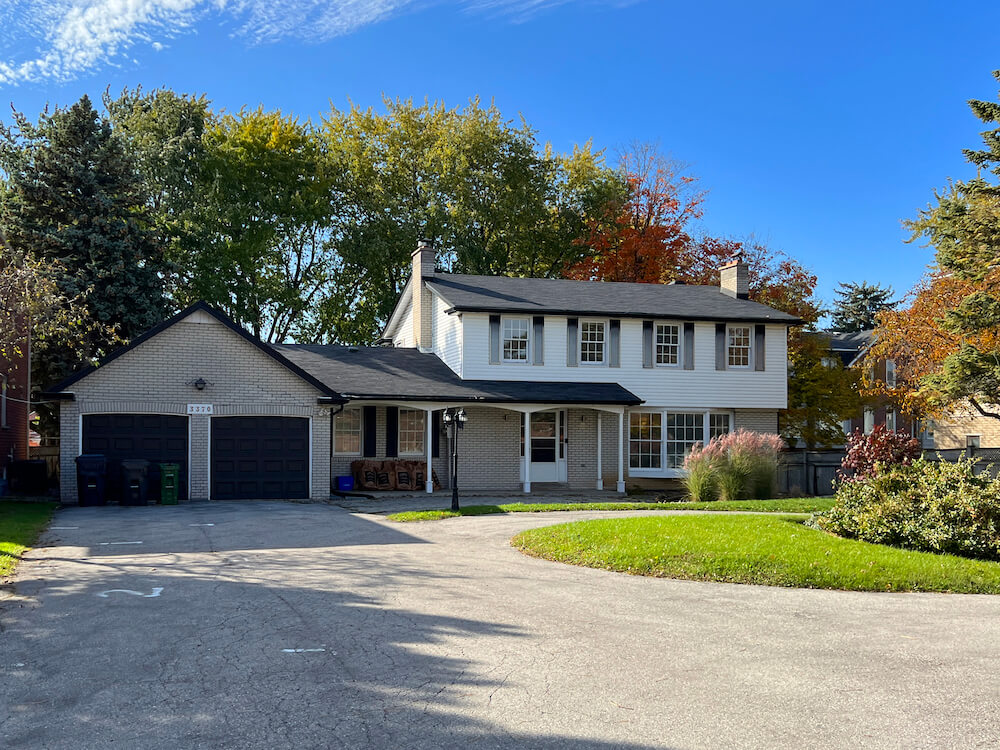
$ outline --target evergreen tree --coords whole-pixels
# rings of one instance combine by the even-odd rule
[[[43,113],[35,125],[16,112],[12,126],[0,126],[0,168],[7,178],[0,188],[0,225],[12,248],[34,259],[53,263],[58,275],[55,282],[66,299],[79,299],[93,323],[94,334],[85,350],[87,360],[107,353],[123,340],[129,340],[164,319],[162,253],[142,220],[146,202],[136,168],[108,123],[85,96],[70,108]],[[34,382],[51,384],[82,364],[79,352],[43,348],[34,350]]]
[[[883,287],[877,284],[870,284],[864,281],[860,283],[840,283],[835,293],[836,299],[833,310],[832,329],[841,332],[856,332],[873,329],[877,323],[877,316],[880,311],[894,308],[899,302],[891,300],[894,293],[891,287]]]

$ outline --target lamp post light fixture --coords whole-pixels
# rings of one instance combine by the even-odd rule
[[[468,418],[464,410],[461,407],[446,409],[442,416],[442,422],[450,428],[451,458],[451,475],[450,480],[452,491],[451,511],[456,511],[460,509],[457,483],[458,471],[458,430],[463,429]]]

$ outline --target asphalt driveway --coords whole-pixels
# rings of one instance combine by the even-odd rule
[[[534,560],[510,549],[507,539],[521,529],[600,514],[588,513],[470,517],[402,526],[335,507],[281,503],[218,503],[146,508],[73,508],[60,511],[42,543],[21,566],[13,593],[0,602],[0,748],[582,748],[991,748],[1000,743],[1000,596],[888,595],[779,589],[639,578]]]

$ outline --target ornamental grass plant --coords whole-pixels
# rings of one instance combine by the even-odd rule
[[[775,494],[777,468],[781,452],[785,446],[783,440],[777,435],[740,429],[733,432],[713,437],[707,445],[696,445],[684,462],[685,475],[683,483],[691,499],[700,501],[720,499],[726,501],[734,501],[748,499],[769,499]]]

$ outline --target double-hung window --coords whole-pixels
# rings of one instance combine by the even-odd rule
[[[655,361],[657,365],[674,366],[680,363],[680,327],[675,324],[657,324],[655,330]]]
[[[334,449],[336,454],[353,455],[360,455],[362,442],[362,410],[358,408],[347,408],[336,415],[334,421]]]
[[[602,321],[581,321],[580,326],[580,362],[586,364],[603,364],[605,360],[606,334],[606,324]]]
[[[746,368],[750,366],[751,350],[751,328],[747,326],[729,326],[727,340],[727,365],[731,368]]]
[[[730,415],[727,413],[711,413],[709,416],[709,440],[729,433],[731,429]]]
[[[897,383],[895,362],[890,359],[885,361],[885,382],[887,387],[892,388],[896,387]]]
[[[530,320],[526,318],[504,318],[502,324],[502,357],[504,362],[527,362],[529,358],[529,340]]]
[[[425,414],[424,410],[404,409],[399,409],[398,416],[398,448],[400,456],[418,456],[424,454],[425,442]]]

